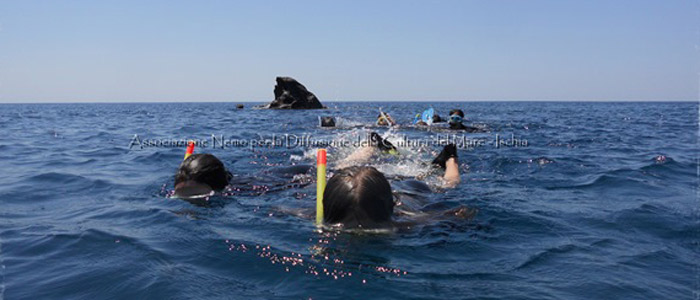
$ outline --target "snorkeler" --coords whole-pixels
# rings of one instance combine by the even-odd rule
[[[328,182],[324,191],[324,223],[331,225],[341,224],[345,228],[385,228],[409,224],[392,220],[392,216],[404,214],[413,216],[418,215],[426,218],[433,215],[407,210],[405,205],[395,197],[389,182],[383,174],[373,167],[363,166],[352,166],[338,170]],[[226,189],[233,177],[220,160],[211,154],[192,154],[182,162],[175,177],[175,195],[191,202],[209,196]],[[455,187],[460,181],[455,144],[449,144],[441,152],[431,163],[444,169],[443,182],[442,187],[449,188]],[[396,147],[376,133],[370,133],[371,144],[365,150],[371,148],[381,152],[396,151]],[[460,207],[439,216],[458,217],[471,217],[476,211]],[[309,166],[293,166],[276,171],[297,174],[308,172]],[[420,182],[420,187],[430,192],[430,188],[424,183]],[[403,208],[395,213],[394,209],[397,205]],[[413,217],[413,221],[420,219]]]
[[[226,170],[223,163],[213,155],[209,154],[193,154],[186,158],[180,165],[175,177],[175,195],[179,197],[190,197],[204,195],[209,195],[213,192],[219,192],[225,188],[232,177],[231,173]]]
[[[342,160],[338,165],[339,168],[349,167],[350,166],[367,161],[371,157],[375,154],[387,154],[398,155],[399,153],[396,147],[392,143],[385,139],[375,132],[369,132],[369,143],[365,144]]]
[[[467,129],[467,127],[466,126],[462,124],[464,118],[464,114],[462,110],[458,109],[454,109],[450,111],[448,121],[449,127],[450,129],[461,130]]]
[[[420,117],[422,117],[420,113],[418,115],[417,113],[414,119],[414,125],[423,126],[428,126],[429,124]],[[432,123],[441,123],[446,121],[440,117],[437,113],[434,113],[432,119]]]
[[[303,177],[298,178],[295,176],[309,172],[312,166],[300,164],[288,166],[279,166],[271,168],[253,176],[235,176],[229,172],[218,158],[211,154],[191,154],[181,164],[175,176],[174,189],[174,196],[197,205],[208,205],[198,200],[220,193],[224,194],[253,195],[286,188],[291,184],[302,186],[309,183],[305,181]],[[264,189],[259,188],[264,185]]]
[[[362,167],[355,166],[340,169],[329,179],[323,194],[323,208],[324,224],[341,224],[346,227],[353,228],[374,228],[389,227],[394,208],[394,199],[390,184],[383,174],[373,167]]]
[[[442,119],[432,107],[431,107],[420,113],[416,114],[414,118],[413,124],[415,125],[422,126],[429,126],[435,123],[440,123],[445,121],[446,120]]]
[[[419,126],[428,126],[428,125],[423,119],[422,121],[421,114],[419,113],[417,113],[414,118],[413,124]]]
[[[385,113],[381,111],[380,112],[377,118],[376,125],[381,126],[392,126],[396,125],[396,123],[388,113]]]
[[[391,227],[394,223],[392,217],[396,205],[391,185],[384,175],[374,167],[364,166],[351,166],[339,170],[328,181],[323,194],[323,209],[324,223],[345,228],[358,228],[367,229]],[[460,181],[457,158],[456,147],[453,143],[444,147],[441,153],[434,159],[432,163],[445,169],[443,177],[443,187],[455,187]],[[449,212],[449,214],[466,217],[473,215],[475,211],[464,208],[460,208]]]
[[[397,149],[392,143],[385,139],[383,139],[380,135],[375,132],[371,132],[370,134],[370,138],[371,146],[376,146],[378,150],[379,150],[383,153],[396,155],[398,154],[398,150]]]
[[[464,130],[468,132],[478,132],[481,130],[476,127],[467,126],[462,123],[465,118],[465,116],[463,111],[459,109],[454,109],[450,111],[448,121],[449,129],[454,130]]]

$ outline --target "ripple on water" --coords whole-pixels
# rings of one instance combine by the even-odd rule
[[[513,298],[546,299],[584,298],[679,299],[690,295],[697,247],[692,238],[699,228],[693,214],[697,177],[697,103],[528,103],[506,102],[432,103],[329,103],[329,111],[301,111],[237,110],[229,103],[6,105],[0,112],[8,143],[0,143],[0,166],[7,175],[0,186],[0,231],[6,298],[101,298],[110,294],[126,298],[395,298],[418,299]],[[212,134],[244,139],[290,134],[331,141],[350,141],[373,130],[397,144],[403,137],[430,141],[445,133],[406,126],[391,129],[365,125],[374,123],[379,106],[403,124],[411,121],[417,112],[431,106],[443,116],[452,108],[463,108],[470,123],[485,124],[486,132],[464,136],[492,140],[496,135],[528,139],[528,147],[459,149],[463,184],[454,190],[433,189],[434,193],[396,182],[394,189],[420,199],[418,207],[432,212],[464,206],[480,210],[472,220],[433,220],[395,233],[371,234],[316,232],[313,223],[315,146],[288,148],[253,147],[197,148],[197,153],[209,152],[218,155],[235,176],[233,187],[202,206],[168,197],[184,148],[127,148],[135,133],[142,138],[211,138]],[[410,146],[401,148],[401,157],[381,157],[371,162],[387,174],[392,182],[408,181],[425,172],[440,146]],[[353,147],[329,147],[329,169],[352,151]],[[318,128],[318,114],[337,116],[339,129]],[[207,117],[184,119],[182,115]]]

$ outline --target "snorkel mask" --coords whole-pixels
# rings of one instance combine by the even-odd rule
[[[449,121],[450,124],[456,124],[461,123],[463,122],[463,118],[457,114],[454,114],[450,116]]]

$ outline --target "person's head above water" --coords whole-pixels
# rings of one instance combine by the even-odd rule
[[[452,109],[449,114],[448,123],[451,129],[464,129],[465,127],[462,123],[464,118],[464,114],[462,110],[458,109]]]
[[[382,126],[388,126],[386,125],[392,126],[396,124],[395,122],[389,114],[384,112],[380,112],[377,118],[377,120],[376,124]]]
[[[446,121],[440,117],[437,113],[436,111],[433,116],[433,123],[438,123]]]
[[[455,114],[458,115],[463,118],[465,117],[464,112],[460,109],[452,109],[449,113],[450,116],[455,115]]]
[[[450,116],[448,120],[449,120],[449,123],[461,123],[465,116],[462,110],[458,109],[452,109],[449,114]]]
[[[227,185],[232,176],[225,168],[224,164],[217,158],[213,155],[209,154],[193,154],[182,162],[175,177],[175,191],[177,195],[184,196],[189,196],[205,194],[214,191],[222,191]]]
[[[361,167],[355,166],[342,169],[335,173],[326,186],[323,196],[324,220],[325,224],[341,224],[347,228],[377,228],[389,226],[394,206],[393,196],[390,184],[383,174],[373,167]]]

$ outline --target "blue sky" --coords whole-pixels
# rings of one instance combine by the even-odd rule
[[[242,1],[0,1],[0,102],[207,101],[272,101],[275,76],[294,76],[323,101],[382,100],[691,100],[698,99],[700,63],[700,4],[696,1],[558,1]]]

